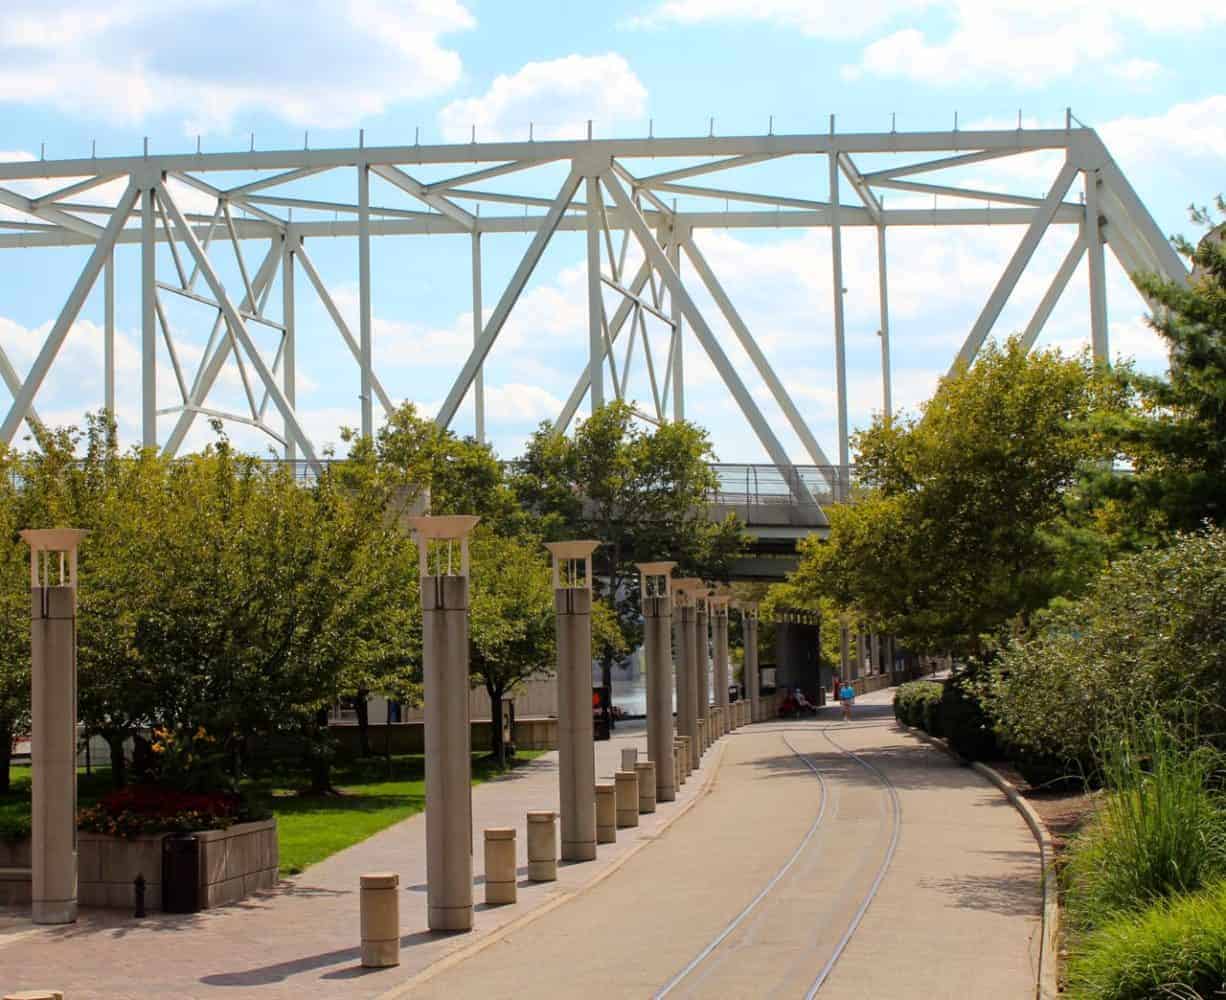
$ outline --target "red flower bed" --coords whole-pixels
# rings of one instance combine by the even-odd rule
[[[139,784],[125,787],[109,793],[95,806],[81,811],[78,818],[80,829],[123,837],[132,837],[144,834],[170,832],[188,832],[196,830],[227,827],[234,823],[243,811],[242,801],[238,795],[225,792],[195,793],[149,784]]]

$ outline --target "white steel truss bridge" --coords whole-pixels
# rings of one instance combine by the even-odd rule
[[[452,234],[471,243],[473,349],[451,382],[435,419],[446,427],[471,395],[478,438],[485,435],[483,366],[552,237],[565,229],[586,234],[587,362],[555,423],[564,432],[585,397],[594,407],[623,393],[637,345],[652,390],[639,415],[654,422],[685,416],[684,331],[702,348],[775,467],[795,468],[690,288],[703,287],[823,479],[820,491],[798,473],[781,476],[799,505],[846,494],[850,459],[844,323],[842,233],[846,227],[867,227],[876,233],[884,408],[891,411],[886,243],[890,227],[1023,226],[1021,238],[952,363],[972,363],[1044,236],[1053,225],[1071,230],[1071,247],[1022,335],[1032,346],[1084,255],[1088,260],[1091,345],[1096,359],[1109,359],[1104,248],[1109,246],[1125,270],[1185,280],[1185,268],[1094,130],[1077,126],[1070,113],[1064,129],[859,133],[826,134],[508,142],[99,157],[0,163],[0,249],[30,254],[49,247],[83,245],[93,248],[24,378],[0,346],[0,375],[13,398],[0,425],[0,440],[11,442],[23,421],[39,422],[35,399],[71,328],[101,276],[104,296],[104,406],[115,409],[114,254],[120,244],[140,245],[141,441],[175,454],[199,414],[234,420],[261,428],[283,448],[285,457],[318,464],[319,454],[296,413],[296,353],[295,308],[299,274],[306,278],[357,365],[362,433],[374,432],[376,404],[390,410],[393,398],[372,361],[371,242],[376,237]],[[838,454],[827,455],[693,237],[705,229],[827,229],[830,235]],[[1058,152],[1062,164],[1042,197],[958,186],[943,171],[1041,151]],[[359,322],[352,330],[308,252],[315,241],[341,238],[356,242]],[[489,315],[482,313],[482,237],[501,233],[529,233],[531,241]],[[813,197],[795,197],[737,186],[738,171],[785,157],[805,160],[819,190]],[[211,333],[195,372],[183,366],[164,302],[169,296],[192,300],[213,312]],[[219,409],[209,404],[219,373],[234,358],[250,412]],[[164,342],[181,398],[160,407],[157,393],[158,341]],[[307,179],[340,178],[350,198],[326,199],[300,194]],[[933,207],[884,207],[882,192],[932,195]],[[668,351],[652,353],[647,322],[664,326]],[[372,175],[396,198],[372,205]],[[158,440],[158,415],[175,415],[166,440]],[[275,352],[258,345],[255,329],[275,334]],[[268,293],[280,273],[281,301],[270,306]],[[542,171],[554,179],[542,195]],[[22,193],[34,181],[45,194]]]

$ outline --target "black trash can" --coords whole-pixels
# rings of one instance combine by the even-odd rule
[[[162,864],[162,910],[169,913],[194,913],[200,909],[199,891],[200,877],[200,845],[197,837],[189,834],[168,835],[163,841]]]

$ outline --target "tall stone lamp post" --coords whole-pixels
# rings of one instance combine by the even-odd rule
[[[695,594],[706,587],[698,578],[681,578],[672,580],[671,588],[677,646],[675,660],[677,683],[677,726],[681,735],[689,738],[691,769],[697,769],[700,765],[703,748],[699,741],[699,707],[698,658],[695,607]]]
[[[713,724],[711,719],[709,609],[711,589],[700,581],[699,586],[691,591],[694,603],[695,650],[698,706],[697,715],[703,735],[704,749],[714,742]]]
[[[675,771],[673,765],[673,661],[671,643],[670,574],[676,562],[637,563],[640,574],[641,602],[644,624],[644,647],[647,675],[648,759],[655,764],[656,801],[674,801],[676,796]]]
[[[469,931],[473,927],[471,777],[471,730],[469,714],[469,534],[479,519],[474,515],[405,517],[404,524],[413,531],[418,548],[422,617],[422,637],[426,803],[428,928],[433,931]]]
[[[599,545],[598,541],[580,540],[546,543],[552,555],[557,637],[560,834],[560,857],[568,861],[586,861],[596,859],[596,821],[594,742],[592,696],[592,553]]]
[[[750,722],[761,722],[760,699],[760,681],[758,659],[758,603],[751,600],[737,604],[743,615],[743,633],[744,653],[743,668],[744,682],[750,705]]]
[[[729,691],[730,685],[729,640],[728,634],[730,594],[725,590],[721,589],[712,594],[709,600],[711,625],[714,649],[714,663],[715,703],[719,720],[719,730],[721,734],[732,728]]]
[[[75,529],[22,530],[21,536],[31,549],[32,766],[32,913],[35,924],[65,924],[77,920],[78,863],[76,837],[76,757],[77,685],[75,624],[77,577],[77,549],[86,532]]]

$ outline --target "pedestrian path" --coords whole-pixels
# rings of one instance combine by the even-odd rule
[[[836,707],[823,709],[817,719],[742,727],[711,748],[674,803],[663,804],[588,863],[559,866],[559,882],[535,886],[521,879],[517,905],[477,909],[474,934],[436,935],[425,930],[424,816],[413,817],[319,864],[270,894],[206,914],[133,920],[112,911],[87,911],[76,926],[44,930],[19,921],[0,922],[0,987],[56,987],[71,997],[481,997],[805,996],[820,980],[820,997],[957,997],[989,995],[995,1000],[1033,997],[1041,899],[1039,855],[1027,827],[1000,793],[976,774],[894,725],[885,691],[858,699],[855,721],[841,724]],[[473,792],[475,871],[480,876],[481,829],[490,825],[518,826],[521,874],[526,872],[524,816],[529,809],[557,808],[557,754],[549,754]],[[394,970],[363,970],[358,963],[357,876],[372,869],[401,872],[402,965]],[[626,745],[645,750],[645,734],[622,727],[613,741],[597,744],[597,774],[610,779]]]
[[[616,874],[566,905],[488,947],[464,963],[418,979],[390,996],[465,998],[601,996],[803,997],[820,985],[820,996],[854,998],[991,996],[995,1000],[1033,998],[1041,899],[1039,855],[1028,828],[1000,793],[977,775],[894,725],[886,692],[858,699],[855,721],[844,724],[828,708],[814,721],[772,723],[741,730],[731,736],[712,792]]]
[[[714,772],[720,747],[707,752],[702,767],[690,776],[675,802],[660,804],[656,813],[640,816],[640,827],[618,831],[618,843],[600,846],[597,861],[559,866],[559,881],[540,885],[526,882],[526,811],[558,808],[557,752],[547,754],[473,790],[475,932],[464,935],[433,933],[426,930],[425,814],[418,814],[314,866],[271,891],[231,906],[189,915],[160,915],[137,921],[122,911],[84,909],[77,923],[58,928],[35,928],[26,918],[0,917],[0,992],[51,986],[75,1000],[162,997],[368,997],[377,995],[457,951],[461,951],[541,906],[554,905],[612,870],[629,852],[648,843],[665,825],[690,806]],[[402,966],[384,970],[361,969],[359,962],[358,887],[361,872],[397,871],[401,878]],[[512,906],[488,908],[481,902],[482,832],[485,827],[516,825],[520,867],[519,902]],[[611,781],[623,748],[634,746],[646,757],[646,735],[642,722],[619,725],[613,739],[596,743],[597,780]]]

